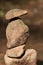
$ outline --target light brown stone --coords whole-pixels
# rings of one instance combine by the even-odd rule
[[[14,48],[8,49],[6,53],[8,57],[14,57],[15,58],[16,57],[17,58],[22,56],[25,50],[25,45],[22,45]]]
[[[29,31],[29,30],[28,26],[24,24],[22,20],[18,19],[18,20],[13,21],[9,23],[6,29],[6,36],[8,40],[13,40],[12,39],[12,36],[15,35],[15,37],[20,35],[24,33]],[[11,39],[9,39],[9,38],[10,38]]]
[[[24,43],[29,35],[29,33],[27,33],[29,30],[28,26],[24,24],[22,20],[18,19],[19,20],[12,21],[12,22],[8,24],[6,31],[6,36],[8,41],[7,46],[8,48],[22,44],[24,44]]]
[[[37,56],[37,52],[33,49],[28,49],[25,53],[23,57],[18,59],[16,58],[9,58],[6,54],[4,58],[5,60],[6,65],[36,65]]]
[[[15,39],[15,36],[12,41],[8,42],[7,43],[7,48],[10,48],[18,46],[26,43],[27,39],[29,35],[29,33],[26,33],[24,34],[19,37]]]
[[[27,14],[27,11],[26,10],[18,9],[13,9],[9,11],[8,11],[5,16],[6,19],[9,19],[21,16],[22,15]]]

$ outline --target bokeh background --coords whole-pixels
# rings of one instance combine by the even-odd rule
[[[26,48],[31,48],[36,49],[37,53],[38,53],[37,64],[38,65],[43,65],[43,0],[0,0],[0,65],[5,65],[4,60],[4,55],[6,51],[7,48],[6,47],[7,40],[6,37],[6,31],[5,33],[6,29],[7,25],[8,25],[9,21],[6,20],[5,17],[6,12],[12,9],[18,8],[27,10],[28,12],[28,14],[24,16],[20,17],[24,22],[27,26],[28,24],[29,29],[29,33],[30,35],[27,42],[26,43]]]

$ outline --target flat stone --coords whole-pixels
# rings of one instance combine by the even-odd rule
[[[13,9],[9,11],[8,11],[5,16],[6,19],[8,20],[12,18],[18,17],[22,15],[27,14],[27,11],[26,10],[18,9]]]
[[[17,58],[22,56],[25,50],[25,45],[22,45],[17,47],[9,49],[8,49],[6,53],[8,57],[16,57]]]
[[[36,65],[37,56],[37,52],[33,49],[30,49],[26,50],[26,51],[23,57],[18,59],[16,58],[9,58],[6,54],[4,58],[5,60],[5,64],[8,65]]]

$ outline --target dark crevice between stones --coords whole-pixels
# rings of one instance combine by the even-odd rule
[[[17,17],[14,17],[16,18],[11,18],[9,22],[15,21],[16,20],[21,18]]]
[[[18,46],[14,46],[10,48],[6,48],[8,49],[12,49],[23,45],[25,44],[19,44],[21,45],[17,44],[19,45],[15,44]]]
[[[21,56],[17,57],[13,57],[7,56],[10,58],[15,59],[13,58],[17,59],[21,59],[25,54],[25,49],[23,53]]]

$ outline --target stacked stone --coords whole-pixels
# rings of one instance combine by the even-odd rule
[[[5,63],[6,65],[36,65],[36,51],[34,49],[27,49],[27,50],[25,50],[25,44],[29,35],[29,29],[28,26],[23,23],[23,21],[21,19],[18,18],[19,19],[13,20],[8,25],[6,30],[6,37],[7,37],[7,47],[8,48],[4,57]],[[19,14],[17,14],[17,12],[16,11],[19,11],[19,9],[16,9],[16,10],[14,9],[14,10],[12,10],[7,13],[6,19],[10,19],[17,16],[18,15],[18,16],[20,16],[20,13],[26,14],[28,12],[24,10],[22,10],[19,12]],[[17,15],[16,16],[14,16],[14,12],[16,12]],[[10,12],[14,11],[12,16],[12,13]],[[25,13],[23,13],[24,11]]]

